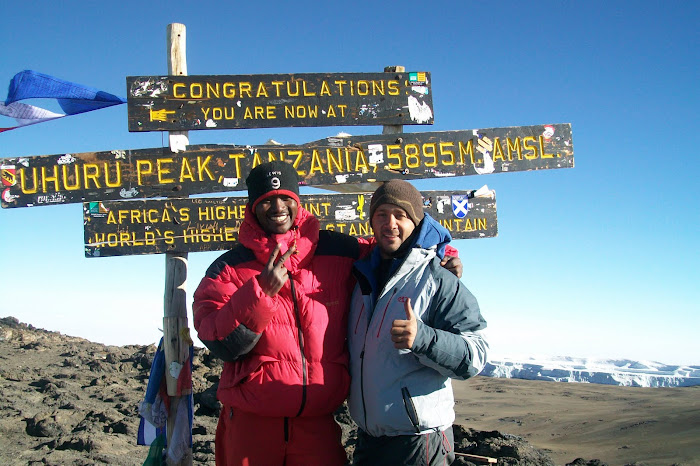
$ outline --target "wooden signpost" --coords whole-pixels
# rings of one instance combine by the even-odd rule
[[[384,73],[354,73],[188,76],[185,58],[185,26],[171,23],[167,30],[168,52],[168,76],[127,77],[129,131],[169,131],[170,148],[127,150],[0,159],[1,203],[3,208],[41,206],[83,202],[86,257],[165,253],[164,340],[168,392],[172,397],[167,431],[171,432],[181,396],[188,392],[177,390],[175,373],[186,364],[190,341],[186,305],[187,253],[228,249],[235,244],[247,197],[189,198],[192,194],[246,191],[245,179],[255,165],[275,159],[293,163],[304,185],[340,191],[347,194],[302,195],[302,205],[319,218],[323,227],[361,236],[371,236],[368,216],[370,193],[358,192],[381,181],[400,178],[408,180],[574,167],[571,125],[559,124],[437,132],[403,133],[403,124],[433,124],[431,77],[429,72],[407,72],[401,67],[386,68]],[[187,131],[213,129],[328,126],[383,125],[382,135],[333,137],[300,145],[266,145],[260,146],[208,145],[189,146]],[[424,208],[450,231],[454,239],[497,236],[496,193],[425,191]],[[179,464],[192,464],[191,450]]]
[[[398,73],[347,73],[196,76],[152,76],[126,77],[129,131],[192,130],[247,128],[367,125],[433,124],[432,97],[429,72]]]
[[[13,158],[0,160],[0,172],[3,184],[2,206],[8,208],[116,199],[131,199],[227,192],[246,190],[245,179],[253,167],[270,160],[285,160],[294,165],[303,183],[309,186],[338,187],[400,178],[408,180],[574,167],[571,127],[569,123],[517,127],[339,137],[331,137],[301,145],[272,145],[252,146],[230,145],[204,145],[188,146],[184,152],[174,153],[167,148],[126,150]]]
[[[196,252],[226,250],[232,248],[238,238],[238,230],[245,214],[247,197],[185,198],[181,199],[89,202],[84,203],[85,257],[100,257],[145,254]],[[485,196],[475,196],[475,191],[422,191],[425,211],[447,228],[454,239],[495,237],[497,233],[497,219],[495,193],[488,191]],[[372,233],[368,217],[371,193],[329,194],[301,195],[301,205],[320,220],[322,229],[330,229],[356,236],[371,237]]]

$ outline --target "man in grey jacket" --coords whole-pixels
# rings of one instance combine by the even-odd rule
[[[355,465],[449,465],[454,459],[452,424],[455,418],[451,378],[463,380],[480,373],[486,363],[488,346],[480,331],[487,326],[474,296],[457,278],[439,265],[446,245],[451,239],[449,232],[423,211],[422,195],[409,183],[400,179],[383,183],[373,194],[370,205],[370,219],[377,245],[371,255],[355,264],[354,271],[358,281],[351,302],[348,338],[351,362],[350,414],[360,428],[354,458]]]

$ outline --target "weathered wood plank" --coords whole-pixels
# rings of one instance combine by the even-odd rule
[[[246,190],[245,179],[253,167],[269,160],[284,160],[294,164],[304,185],[336,189],[345,185],[370,183],[397,178],[408,180],[574,167],[571,127],[570,123],[489,129],[334,137],[299,145],[240,146],[236,145],[190,145],[186,151],[175,154],[167,148],[124,150],[0,159],[3,186],[2,207],[21,207],[116,199],[130,199],[228,192]]]
[[[433,124],[432,96],[429,72],[397,72],[393,73],[314,73],[292,74],[184,76],[134,76],[126,78],[129,131],[196,130],[246,128],[331,126],[418,124]]]
[[[247,197],[197,198],[88,202],[84,203],[84,236],[86,257],[102,257],[126,255],[213,251],[230,249],[236,242],[239,228],[245,214]],[[488,197],[473,197],[475,191],[423,191],[425,211],[446,227],[455,239],[493,237],[497,235],[497,220],[495,195],[492,191]],[[317,194],[301,196],[301,205],[319,218],[322,228],[336,230],[356,236],[368,237],[372,235],[368,217],[371,193],[355,194]]]

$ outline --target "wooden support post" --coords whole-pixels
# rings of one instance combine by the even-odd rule
[[[382,134],[388,134],[403,133],[403,125],[384,125]],[[389,73],[397,73],[397,74],[405,72],[405,66],[388,66],[390,67],[385,67],[384,72]]]
[[[164,299],[163,340],[166,363],[166,377],[167,391],[170,398],[170,408],[167,426],[168,445],[171,445],[171,439],[177,417],[178,407],[182,398],[190,394],[192,390],[177,390],[177,376],[189,357],[189,347],[191,343],[187,318],[186,295],[187,265],[188,253],[166,253],[166,265]],[[168,75],[187,75],[186,58],[186,27],[182,24],[173,23],[167,26],[168,70]],[[176,152],[185,148],[189,142],[187,132],[169,132],[169,142],[171,150]],[[192,465],[192,452],[190,448],[177,465]],[[167,464],[173,464],[169,459]]]

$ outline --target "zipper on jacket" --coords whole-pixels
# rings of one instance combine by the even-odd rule
[[[366,427],[369,427],[367,420],[367,413],[364,395],[364,356],[365,350],[364,352],[364,345],[360,355],[361,364],[360,373],[360,378],[361,394],[363,414],[364,422]]]
[[[419,421],[417,412],[414,404],[407,387],[403,387],[401,389],[404,406],[408,416],[416,431],[416,433],[420,433]]]
[[[304,352],[304,344],[303,331],[301,323],[301,317],[295,291],[294,281],[291,272],[288,272],[290,283],[292,299],[297,323],[297,327],[302,368],[303,379],[302,388],[302,398],[299,410],[296,416],[300,416],[305,406],[307,391],[308,380],[307,379],[307,364]]]
[[[379,327],[377,333],[377,338],[379,337],[386,313],[391,302],[393,298],[397,291],[396,287],[392,293],[386,304]]]

